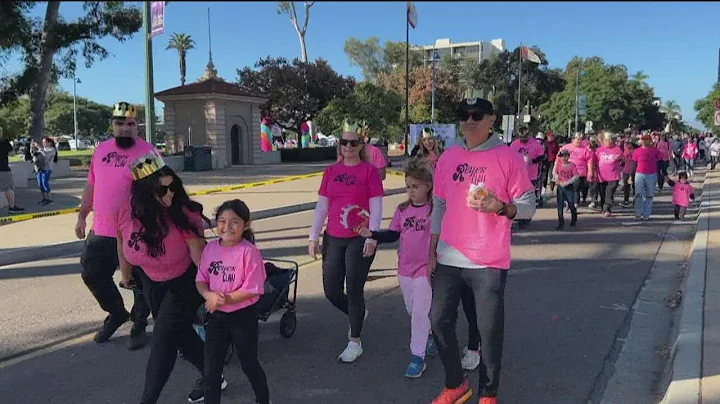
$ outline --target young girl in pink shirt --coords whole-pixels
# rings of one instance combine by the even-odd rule
[[[694,192],[692,187],[688,182],[688,176],[686,172],[680,172],[678,175],[678,182],[673,182],[667,175],[666,178],[667,183],[673,188],[673,196],[672,201],[674,208],[674,213],[675,219],[684,220],[685,214],[691,200],[695,200]]]
[[[426,369],[425,357],[426,351],[431,349],[431,327],[429,315],[432,298],[432,291],[427,270],[430,242],[430,219],[432,207],[432,172],[429,164],[423,160],[412,159],[408,161],[405,171],[405,180],[409,199],[398,206],[392,219],[389,230],[371,231],[365,226],[357,229],[359,235],[376,240],[380,243],[391,243],[400,240],[398,251],[398,278],[407,310],[411,317],[411,341],[410,346],[412,354],[411,360],[405,372],[406,378],[419,378]]]
[[[207,245],[202,254],[201,263],[196,276],[196,287],[205,300],[205,305],[209,314],[206,326],[204,379],[205,383],[205,404],[219,404],[225,354],[229,345],[233,343],[240,359],[242,369],[248,378],[255,394],[257,404],[270,404],[269,393],[266,375],[258,360],[258,312],[256,304],[263,293],[266,276],[262,255],[254,244],[254,236],[250,226],[250,212],[246,204],[239,199],[224,202],[217,210],[216,217],[218,238]]]

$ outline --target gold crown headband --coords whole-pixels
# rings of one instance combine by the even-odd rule
[[[156,172],[166,165],[161,156],[155,152],[150,153],[139,157],[132,162],[131,167],[134,182],[146,177]]]
[[[422,137],[425,138],[430,138],[434,137],[434,130],[433,128],[425,127],[422,131]]]
[[[136,108],[132,105],[126,102],[117,102],[114,106],[112,117],[117,119],[118,118],[136,118],[137,114]]]
[[[364,120],[359,122],[351,122],[346,119],[343,125],[343,133],[348,132],[356,133],[360,137],[364,137],[367,135],[368,125]]]

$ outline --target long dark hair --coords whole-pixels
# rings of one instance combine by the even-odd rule
[[[163,254],[163,240],[168,235],[170,228],[169,218],[173,225],[184,231],[190,231],[200,238],[205,238],[190,222],[185,210],[200,214],[204,221],[209,225],[209,219],[203,215],[203,208],[201,204],[191,200],[183,186],[182,181],[171,168],[165,166],[151,175],[133,182],[131,188],[131,209],[132,217],[140,222],[142,238],[147,246],[148,256],[159,256]],[[158,191],[161,187],[160,178],[170,176],[174,179],[171,186],[174,196],[170,207],[165,207],[158,199]]]
[[[250,211],[246,204],[241,200],[235,199],[224,202],[217,208],[215,216],[216,222],[221,214],[227,210],[231,210],[245,222],[245,226],[241,237],[253,244],[255,244],[255,236],[251,226],[250,215]]]
[[[54,141],[52,138],[46,136],[42,139],[44,140],[48,143],[49,143],[51,147],[55,149],[55,154],[53,158],[53,162],[56,163],[57,163],[58,159],[58,153],[55,142]]]

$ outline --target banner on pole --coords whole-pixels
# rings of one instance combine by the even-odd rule
[[[151,4],[151,29],[150,38],[164,33],[164,19],[165,1],[152,1]]]
[[[436,140],[439,142],[442,148],[446,148],[457,143],[456,126],[455,124],[410,124],[410,132],[408,142],[408,150],[405,152],[409,155],[417,143],[422,133],[422,129],[428,127],[434,130]]]
[[[579,103],[578,107],[579,115],[585,115],[587,111],[587,96],[585,95],[580,95],[579,98]]]

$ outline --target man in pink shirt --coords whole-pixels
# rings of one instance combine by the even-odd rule
[[[150,309],[138,286],[133,288],[134,300],[132,312],[128,313],[124,305],[123,299],[113,281],[113,275],[119,264],[117,248],[117,227],[115,221],[116,214],[122,203],[128,203],[133,179],[130,164],[134,159],[147,154],[154,149],[151,145],[139,138],[135,107],[125,102],[115,104],[112,120],[114,137],[99,144],[93,153],[86,185],[83,192],[82,202],[75,230],[76,236],[80,239],[86,239],[84,252],[81,258],[82,272],[82,279],[103,310],[109,313],[104,322],[103,326],[95,335],[94,340],[98,343],[107,342],[117,329],[130,318],[134,322],[128,344],[128,349],[138,349],[145,345],[147,339],[145,333]],[[94,212],[92,230],[86,235],[86,218],[92,210]],[[133,279],[141,279],[138,275]]]
[[[434,277],[431,316],[432,330],[445,370],[445,389],[433,403],[465,402],[472,394],[463,371],[456,332],[457,309],[462,295],[458,293],[465,284],[471,289],[475,299],[482,347],[482,356],[479,371],[479,395],[483,404],[495,404],[499,385],[504,328],[504,290],[510,262],[511,223],[515,219],[531,219],[535,211],[535,189],[528,177],[526,165],[521,156],[504,144],[500,137],[492,134],[492,124],[496,120],[493,104],[484,99],[472,98],[461,101],[458,112],[463,141],[446,149],[438,161],[434,177],[433,207],[431,217],[431,237],[428,269]]]
[[[664,186],[670,159],[670,146],[667,140],[666,135],[655,132],[653,135],[653,142],[655,146],[658,150],[660,155],[660,160],[657,161],[658,184],[658,188],[661,192],[663,190]]]

